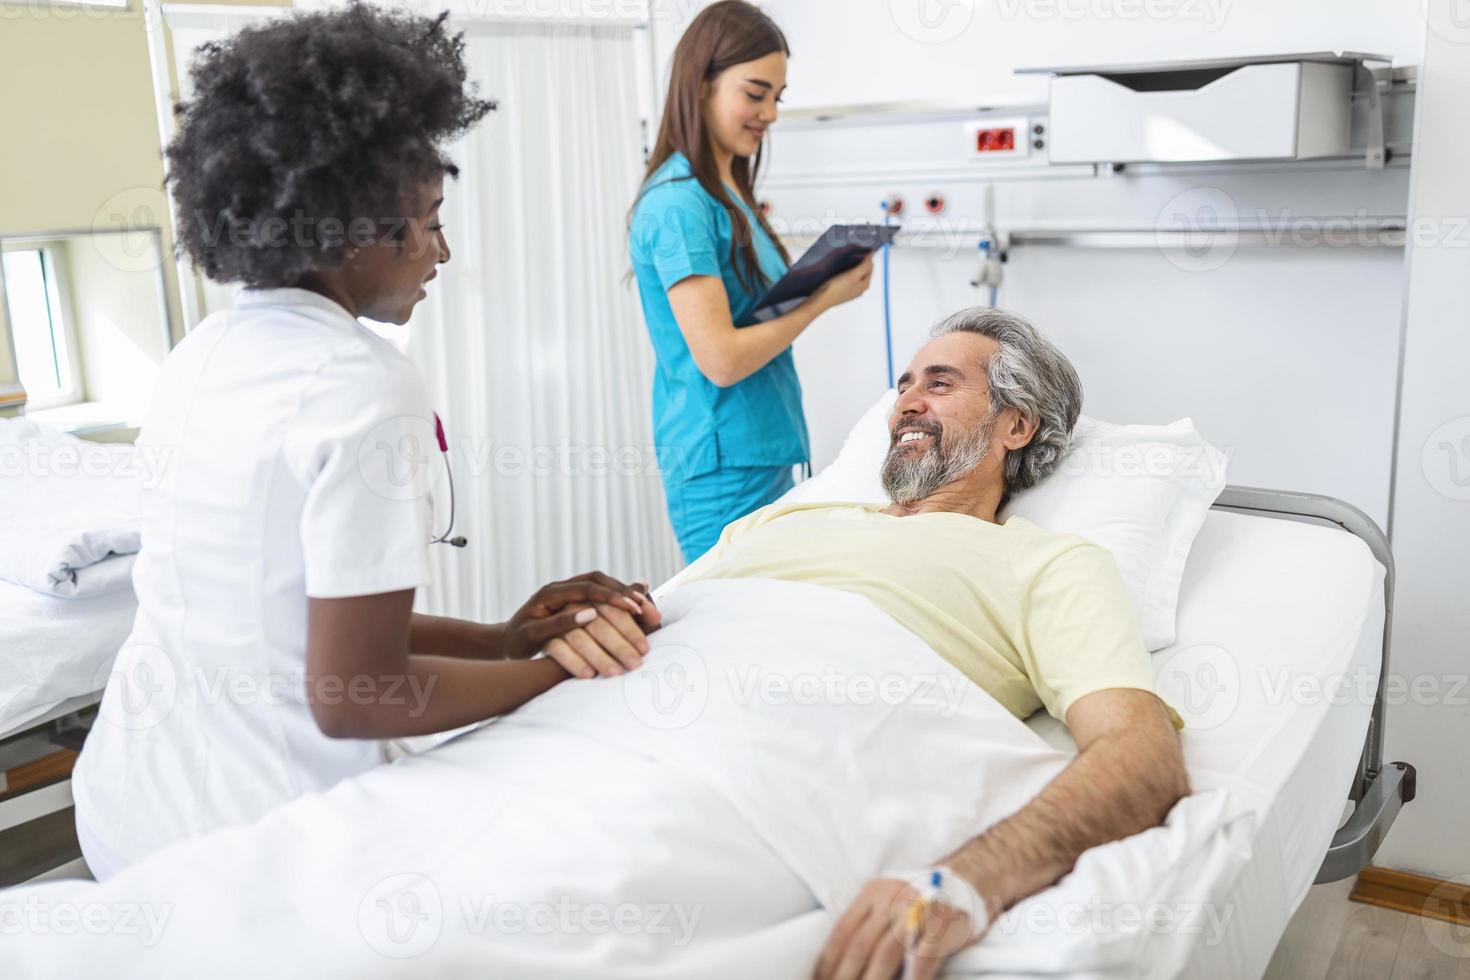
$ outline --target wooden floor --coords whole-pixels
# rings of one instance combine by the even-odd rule
[[[0,833],[0,888],[23,883],[47,871],[81,858],[81,853],[76,839],[73,807],[67,807]]]
[[[1314,886],[1291,921],[1266,971],[1266,980],[1470,980],[1470,929],[1417,916],[1348,901],[1354,879]]]

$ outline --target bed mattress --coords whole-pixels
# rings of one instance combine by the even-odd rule
[[[1221,892],[1215,912],[1225,923],[1223,930],[1204,929],[1192,944],[1183,976],[1243,978],[1261,976],[1286,926],[1313,881],[1332,836],[1340,822],[1368,724],[1379,675],[1384,614],[1382,568],[1358,538],[1332,526],[1212,510],[1191,552],[1181,591],[1177,643],[1153,655],[1159,691],[1187,720],[1182,742],[1195,790],[1226,786],[1255,814],[1250,833],[1251,859]],[[1076,751],[1064,726],[1040,713],[1027,724],[1054,747]]]
[[[0,582],[0,738],[12,733],[69,699],[98,692],[104,687],[111,662],[131,629],[137,603],[130,588],[92,598],[56,598],[6,582]]]

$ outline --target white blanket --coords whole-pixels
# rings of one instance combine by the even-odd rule
[[[60,598],[103,595],[130,586],[134,556],[139,549],[140,495],[144,475],[134,446],[89,443],[45,425],[23,419],[0,420],[0,579]]]
[[[167,849],[101,885],[63,881],[0,893],[0,940],[10,977],[128,975],[262,977],[807,978],[832,923],[870,876],[932,862],[1025,803],[1064,767],[1067,760],[866,599],[818,587],[767,581],[709,581],[683,586],[662,602],[666,622],[644,667],[620,678],[568,682],[494,725],[286,805],[251,826],[227,829]],[[1167,826],[1093,852],[1068,878],[1032,901],[1142,903],[1188,866],[1206,898],[1225,886],[1242,856],[1227,845],[1235,811],[1224,794],[1204,793],[1178,806]],[[1115,942],[1051,935],[1037,941],[1033,922],[1004,922],[955,967],[1106,975],[1149,935],[1121,928]]]

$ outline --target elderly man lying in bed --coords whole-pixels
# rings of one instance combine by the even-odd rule
[[[770,505],[727,527],[716,547],[691,569],[686,581],[740,578],[791,580],[856,593],[891,615],[1020,719],[1043,707],[1068,725],[1080,754],[1028,804],[951,853],[937,856],[943,889],[960,893],[967,915],[954,917],[944,902],[934,903],[921,952],[951,952],[985,929],[967,913],[987,918],[1067,874],[1083,850],[1155,826],[1189,789],[1173,712],[1152,691],[1152,673],[1129,596],[1109,553],[1079,538],[1047,531],[1017,516],[999,524],[996,515],[1010,493],[1034,485],[1058,464],[1081,408],[1079,378],[1065,357],[1024,319],[993,309],[976,307],[943,321],[900,378],[882,479],[890,505],[826,504]],[[916,891],[902,876],[872,880],[833,928],[817,969],[819,978],[888,978],[901,968],[904,930],[892,928],[894,914]],[[919,976],[938,969],[937,956],[916,963]]]
[[[1079,858],[1085,850],[1156,826],[1189,788],[1171,712],[1158,699],[1130,600],[1109,555],[1092,544],[996,514],[1007,494],[1035,483],[1057,464],[1080,408],[1080,385],[1068,362],[1024,321],[989,309],[950,317],[902,375],[883,475],[892,505],[772,505],[740,521],[659,600],[663,617],[640,667],[561,683],[490,726],[279,807],[254,824],[207,834],[165,849],[99,886],[60,882],[0,894],[0,925],[9,976],[135,974],[191,976],[207,960],[216,976],[646,978],[892,978],[909,950],[915,976],[933,976],[948,956],[985,933],[988,919],[1074,870],[1086,893],[1133,901]],[[126,907],[168,909],[169,926],[144,943],[120,929],[78,936],[38,927],[18,934],[6,924],[50,909]],[[965,955],[973,968],[1040,967],[1033,938],[1001,925]],[[1081,752],[1073,759],[1051,748],[1020,720],[1041,706],[1067,723]],[[573,642],[547,650],[570,674],[585,674]],[[1068,959],[1061,973],[1095,967]],[[1094,943],[1065,953],[1092,957]]]

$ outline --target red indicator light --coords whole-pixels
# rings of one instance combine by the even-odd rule
[[[1014,151],[1016,147],[1016,130],[1011,127],[991,129],[981,129],[977,131],[977,148],[978,152]]]

